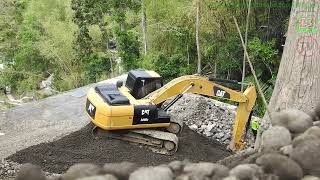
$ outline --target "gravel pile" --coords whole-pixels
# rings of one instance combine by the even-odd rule
[[[168,111],[172,118],[183,119],[186,124],[193,130],[205,136],[215,140],[225,145],[229,145],[232,137],[232,133],[233,125],[235,119],[237,106],[232,105],[198,95],[192,94],[185,94],[182,98],[177,101]],[[248,133],[249,143],[253,142],[253,136]]]
[[[0,179],[4,179],[4,177],[9,178],[14,178],[16,174],[19,169],[20,165],[17,163],[11,161],[1,160],[0,165]]]

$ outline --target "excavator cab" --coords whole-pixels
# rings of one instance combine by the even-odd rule
[[[146,96],[152,92],[162,87],[163,85],[163,81],[161,76],[157,73],[153,71],[147,71],[142,69],[139,69],[135,70],[131,70],[128,74],[127,81],[126,79],[125,86],[130,90],[130,94],[136,99],[140,99]],[[121,86],[121,83],[120,85],[117,86]]]

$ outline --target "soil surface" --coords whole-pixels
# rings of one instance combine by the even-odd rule
[[[145,147],[129,143],[114,139],[94,139],[91,135],[91,126],[88,125],[83,128],[56,141],[48,143],[44,143],[27,148],[16,153],[7,158],[11,160],[20,163],[32,163],[41,166],[44,171],[55,173],[61,173],[66,171],[72,164],[84,162],[88,162],[102,165],[106,163],[127,161],[136,163],[141,166],[157,165],[170,162],[174,160],[183,160],[187,159],[193,162],[206,161],[215,162],[231,154],[230,152],[226,151],[224,146],[193,131],[186,126],[179,136],[179,149],[174,155],[170,156],[162,155],[153,153]]]
[[[84,109],[85,106],[86,94],[88,90],[92,85],[88,85],[77,89],[72,90],[34,102],[27,103],[5,111],[0,111],[0,160],[20,150],[37,144],[55,141],[71,133],[79,130],[85,126],[89,121]],[[125,75],[117,77],[102,82],[100,83],[111,82],[116,82],[117,80],[125,78]]]

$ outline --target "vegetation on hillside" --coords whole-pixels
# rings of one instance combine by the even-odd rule
[[[81,86],[114,76],[135,68],[141,68],[152,69],[158,72],[167,80],[183,75],[196,73],[197,67],[197,52],[195,31],[196,15],[196,0],[156,0],[97,0],[93,1],[83,0],[1,0],[0,5],[0,63],[4,63],[6,68],[0,72],[0,86],[10,86],[17,93],[36,90],[40,81],[54,73],[54,87],[59,91],[63,91]],[[220,78],[241,80],[242,72],[243,50],[232,17],[236,17],[243,33],[245,32],[247,5],[245,0],[200,0],[200,29],[199,33],[203,74],[213,74]],[[267,97],[271,96],[282,52],[291,4],[291,0],[254,0],[252,4],[248,34],[248,46],[249,52]],[[245,72],[246,76],[246,82],[254,82],[248,67]],[[256,110],[258,114],[262,114],[264,110],[263,104],[259,102]],[[280,6],[280,2],[286,6]]]

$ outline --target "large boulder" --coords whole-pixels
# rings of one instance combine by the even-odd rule
[[[318,176],[320,177],[320,140],[307,140],[296,145],[298,146],[294,147],[293,151],[290,156],[291,158],[297,162],[303,168],[304,172],[311,175]]]
[[[15,179],[16,180],[46,180],[46,177],[44,173],[39,166],[33,165],[29,163],[21,165],[20,169]]]
[[[318,104],[318,105],[315,109],[312,115],[313,119],[313,121],[320,121],[320,104]]]
[[[302,180],[320,180],[320,178],[319,177],[311,176],[306,176],[301,179]]]
[[[296,146],[300,143],[310,140],[315,140],[320,139],[320,127],[314,126],[312,127],[307,130],[302,134],[294,138],[293,143],[294,148]]]
[[[260,157],[256,160],[256,164],[262,167],[265,173],[272,174],[274,174],[278,176],[280,180],[300,180],[303,176],[303,172],[301,167],[296,162],[289,158],[285,156],[279,154],[273,153],[268,153],[270,154],[265,154]]]
[[[80,164],[76,164],[70,167],[67,171],[63,176],[63,180],[73,180],[91,176],[101,175],[102,171],[101,167],[98,166],[93,164],[87,163],[78,163]]]
[[[224,177],[226,177],[228,174],[228,168],[222,165],[218,164],[211,163],[205,162],[202,162],[198,163],[190,163],[185,166],[183,170],[184,173],[190,174],[194,176],[207,177],[211,177],[217,179]]]
[[[234,176],[235,176],[240,180],[257,180],[261,179],[263,172],[261,168],[255,164],[242,164],[237,166],[231,170],[230,169],[229,175]]]
[[[302,133],[313,125],[313,121],[311,116],[304,112],[296,109],[287,109],[279,112],[276,112],[272,113],[271,117],[271,122],[273,126],[283,126],[287,128],[290,132],[294,134],[298,134]]]
[[[284,127],[280,126],[274,126],[263,132],[261,139],[261,150],[264,151],[277,150],[282,147],[287,145],[291,144],[291,135],[289,131],[289,130]]]
[[[172,180],[173,178],[173,174],[169,167],[159,166],[155,167],[146,167],[140,168],[132,173],[129,177],[129,180],[167,180]]]
[[[105,175],[95,176],[81,178],[75,179],[78,180],[118,180],[115,176],[108,174]]]
[[[129,175],[133,172],[138,168],[138,165],[134,163],[128,162],[122,162],[120,163],[106,163],[103,167],[104,173],[111,174],[112,174],[120,178],[121,179],[128,179]]]

